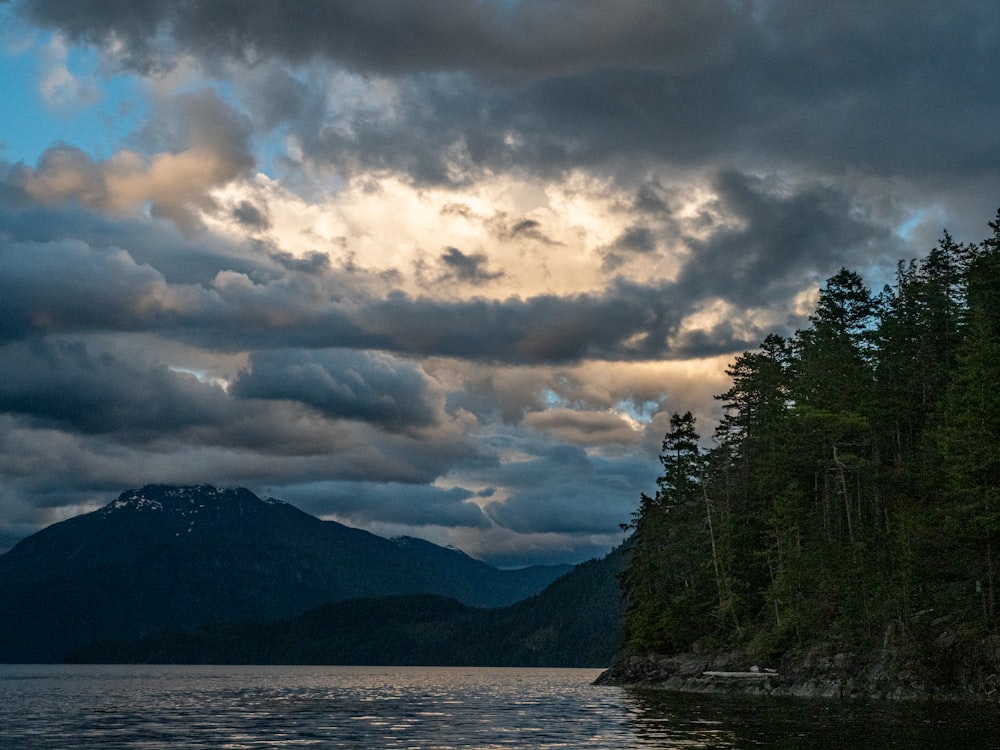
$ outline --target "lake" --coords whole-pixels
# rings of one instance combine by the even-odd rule
[[[155,749],[160,748],[424,748],[440,750],[459,748],[754,748],[924,748],[967,750],[999,747],[1000,711],[996,707],[919,704],[848,703],[814,700],[679,695],[589,685],[600,670],[389,667],[329,667],[0,665],[0,748],[16,750],[91,748]]]

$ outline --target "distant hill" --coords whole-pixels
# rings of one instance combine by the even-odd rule
[[[169,629],[185,631],[201,625],[250,619],[290,617],[330,602],[369,597],[425,593],[450,597],[470,607],[500,607],[531,597],[571,566],[541,566],[511,571],[501,570],[454,550],[411,538],[391,540],[333,522],[323,521],[277,499],[262,499],[245,489],[219,489],[206,485],[182,487],[149,485],[125,492],[102,509],[52,525],[27,538],[0,557],[0,662],[48,662],[61,660],[68,651],[95,640],[131,639]]]
[[[291,619],[234,623],[201,627],[192,632],[164,632],[136,641],[91,644],[75,651],[68,659],[79,662],[246,664],[320,664],[607,667],[621,649],[621,603],[617,577],[625,562],[621,547],[604,558],[581,564],[535,596],[506,608],[474,609],[444,596],[414,595],[355,600],[326,605]]]

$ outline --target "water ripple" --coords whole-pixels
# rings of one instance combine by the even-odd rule
[[[0,665],[0,749],[22,750],[208,748],[251,750],[262,748],[383,748],[387,750],[498,750],[502,748],[845,748],[987,748],[1000,736],[1000,717],[989,707],[846,706],[822,702],[683,696],[591,686],[597,670],[310,667],[46,666]]]

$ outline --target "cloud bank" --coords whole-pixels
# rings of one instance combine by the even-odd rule
[[[151,481],[245,485],[322,515],[383,533],[423,536],[496,562],[577,561],[608,550],[658,472],[657,454],[671,412],[692,409],[709,441],[727,362],[771,332],[787,334],[804,325],[818,286],[842,266],[858,269],[876,289],[890,279],[897,259],[923,255],[946,227],[959,239],[976,240],[999,203],[1000,109],[992,92],[999,74],[1000,20],[988,2],[931,3],[639,0],[618,3],[484,0],[137,3],[114,0],[16,0],[5,10],[7,47],[0,65],[36,71],[16,96],[41,104],[48,141],[27,157],[0,162],[0,548],[54,520],[99,506],[125,488]],[[0,138],[23,154],[29,141],[14,117]],[[106,148],[95,148],[81,124],[97,122]]]

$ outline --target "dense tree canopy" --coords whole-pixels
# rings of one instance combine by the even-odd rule
[[[815,646],[859,652],[891,644],[933,655],[943,644],[1000,642],[996,620],[1000,559],[1000,211],[990,238],[978,244],[958,244],[947,232],[925,258],[899,264],[894,284],[874,294],[857,273],[843,268],[822,289],[809,326],[787,339],[772,334],[758,350],[739,355],[728,370],[733,386],[719,397],[724,410],[711,450],[701,450],[691,413],[673,417],[661,457],[664,469],[655,497],[644,496],[632,522],[634,550],[623,580],[627,596],[626,639],[631,652],[671,653],[692,648],[743,649],[768,657]]]

